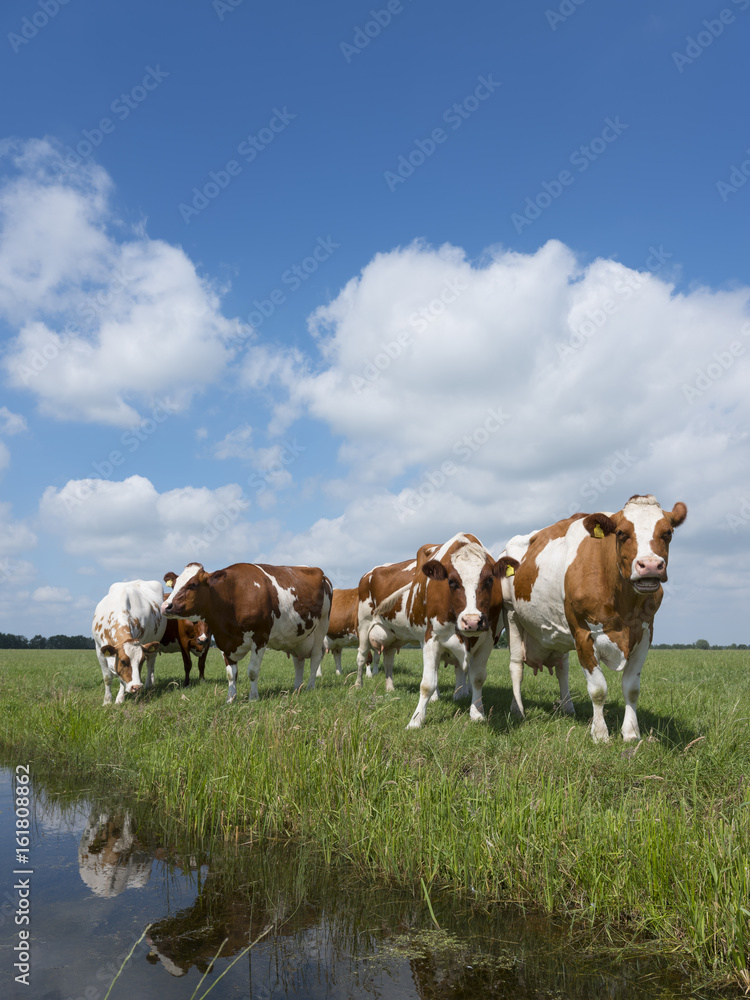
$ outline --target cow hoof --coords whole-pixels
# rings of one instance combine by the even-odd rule
[[[356,680],[354,686],[357,690],[362,688],[362,681],[360,680]]]
[[[385,681],[385,693],[395,693],[395,687],[393,682],[390,678]]]
[[[417,729],[421,728],[422,724],[421,719],[417,718],[412,718],[408,724],[406,728],[409,729]]]
[[[520,719],[524,718],[524,713],[514,698],[511,704],[510,709],[510,714]]]
[[[608,731],[606,727],[602,730],[597,730],[592,726],[591,732],[592,738],[595,743],[605,743],[609,742],[610,737]]]
[[[474,706],[473,704],[470,709],[470,717],[471,721],[476,722],[486,722],[487,720],[485,714]]]

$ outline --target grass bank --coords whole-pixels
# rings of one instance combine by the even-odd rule
[[[484,905],[515,903],[569,919],[572,933],[596,930],[599,941],[626,942],[628,950],[669,952],[701,983],[750,985],[750,675],[747,651],[652,651],[644,671],[639,717],[644,738],[637,746],[623,744],[618,735],[606,746],[593,746],[589,733],[591,710],[579,667],[570,666],[577,719],[553,715],[556,682],[546,674],[524,678],[525,723],[509,718],[510,691],[506,652],[493,652],[484,699],[488,725],[470,724],[466,706],[451,702],[452,670],[441,673],[444,698],[428,707],[426,726],[418,732],[405,730],[416,703],[421,668],[419,651],[405,651],[396,659],[396,695],[384,695],[382,674],[355,691],[352,677],[336,678],[329,657],[315,692],[290,693],[294,667],[282,654],[268,654],[260,678],[260,702],[225,704],[227,686],[219,654],[212,650],[203,684],[182,690],[180,657],[159,657],[156,690],[120,706],[102,707],[103,683],[93,652],[3,651],[0,679],[0,748],[7,764],[31,763],[32,773],[69,772],[96,785],[112,785],[159,803],[187,832],[241,842],[291,840],[309,844],[328,864],[351,863],[362,875],[415,889],[454,890]],[[606,718],[615,735],[624,716],[618,676],[611,675]],[[246,698],[249,684],[241,673],[240,696]]]

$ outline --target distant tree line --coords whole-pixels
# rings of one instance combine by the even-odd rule
[[[94,638],[81,635],[72,636],[62,635],[56,635],[49,637],[37,635],[28,640],[25,636],[4,633],[0,633],[0,649],[55,649],[59,650],[66,649],[95,649]]]
[[[661,643],[654,643],[651,648],[654,649],[691,649],[714,650],[724,650],[728,649],[733,650],[747,650],[750,646],[743,643],[738,644],[736,643],[724,645],[713,645],[704,639],[699,639],[693,643],[687,644],[683,644],[675,643],[671,644]]]

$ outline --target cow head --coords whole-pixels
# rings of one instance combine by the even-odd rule
[[[169,618],[186,618],[193,622],[200,622],[202,615],[198,609],[202,606],[203,586],[208,577],[202,565],[198,563],[191,563],[186,566],[182,573],[178,576],[173,572],[165,573],[164,580],[167,585],[172,587],[172,593],[165,598],[161,608],[161,613]]]
[[[456,621],[456,631],[465,636],[477,635],[487,631],[491,624],[491,609],[498,609],[499,588],[493,599],[493,586],[495,580],[505,575],[508,569],[519,565],[515,560],[505,557],[495,562],[485,548],[477,540],[463,540],[466,536],[458,536],[459,540],[450,546],[441,558],[430,559],[422,565],[421,571],[429,580],[442,582],[446,585],[442,593],[438,615],[440,619]]]
[[[143,644],[136,642],[125,642],[118,646],[108,644],[101,647],[100,651],[103,655],[114,658],[113,669],[124,685],[126,693],[136,693],[142,688],[141,671],[145,657],[159,650],[161,643],[156,641]]]
[[[592,537],[603,538],[614,534],[619,572],[624,580],[629,581],[639,594],[650,594],[655,592],[661,584],[667,581],[667,567],[670,543],[674,528],[683,523],[687,514],[686,504],[677,502],[672,511],[664,511],[654,497],[635,495],[629,499],[621,511],[610,516],[600,513],[588,515],[582,523]]]

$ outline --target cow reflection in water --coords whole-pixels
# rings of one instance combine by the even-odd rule
[[[233,893],[218,884],[212,885],[210,876],[192,906],[152,924],[146,937],[151,949],[149,960],[161,963],[172,976],[183,976],[194,965],[202,974],[209,970],[221,947],[220,957],[223,961],[237,954],[271,928],[278,950],[279,938],[288,938],[318,925],[321,918],[319,907],[307,904],[289,908],[281,896],[274,906],[252,904],[244,894]]]
[[[146,852],[134,832],[130,815],[127,811],[123,814],[92,813],[81,839],[78,852],[79,870],[82,880],[95,894],[104,897],[114,897],[129,888],[142,888],[149,882],[153,858]]]

